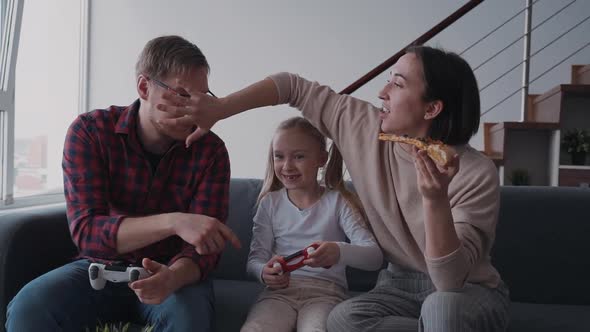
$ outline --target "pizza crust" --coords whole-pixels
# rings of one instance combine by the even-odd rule
[[[428,139],[416,138],[408,136],[402,136],[391,134],[379,133],[379,140],[399,142],[413,145],[414,146],[421,150],[425,150],[430,158],[435,161],[439,165],[443,167],[448,165],[455,153],[453,149],[440,141]]]

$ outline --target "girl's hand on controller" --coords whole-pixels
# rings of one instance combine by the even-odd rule
[[[142,261],[143,268],[152,273],[152,275],[147,278],[135,281],[129,284],[129,286],[135,293],[141,302],[147,304],[160,304],[171,294],[177,289],[173,273],[168,266],[159,263],[145,257]]]
[[[310,254],[309,254],[307,259],[303,263],[311,267],[321,267],[328,268],[338,263],[340,258],[340,250],[338,245],[334,242],[314,242],[313,244],[320,245],[317,249]]]
[[[282,270],[280,266],[273,266],[282,256],[275,256],[267,262],[262,271],[262,280],[269,288],[274,289],[280,289],[288,287],[290,278],[290,273],[282,273],[281,275]]]

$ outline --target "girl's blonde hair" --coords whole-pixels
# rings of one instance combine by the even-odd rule
[[[328,190],[337,190],[344,198],[348,205],[359,218],[361,218],[362,222],[366,224],[366,216],[360,200],[357,195],[346,188],[343,176],[344,169],[342,156],[336,146],[332,144],[329,150],[329,158],[326,166],[321,175],[321,181]],[[327,147],[327,140],[310,122],[301,117],[292,117],[280,123],[276,131],[290,129],[298,129],[307,134],[318,142],[322,151],[326,151]],[[269,149],[267,167],[261,191],[257,200],[257,205],[269,193],[283,188],[283,185],[277,177],[274,170],[273,142],[271,141]]]

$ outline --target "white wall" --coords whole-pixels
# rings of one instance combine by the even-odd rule
[[[370,2],[350,0],[300,1],[271,0],[235,1],[151,0],[91,0],[90,30],[89,108],[103,108],[113,104],[126,105],[135,100],[134,65],[138,54],[149,39],[163,34],[179,34],[197,44],[207,56],[211,66],[210,87],[215,94],[223,96],[277,71],[290,71],[331,86],[336,90],[342,89],[403,47],[467,1],[404,0],[375,0]],[[299,113],[283,106],[250,112],[219,123],[214,129],[226,142],[232,162],[232,176],[237,177],[263,177],[267,147],[275,127],[281,120]],[[486,1],[430,44],[460,51],[516,12],[516,7],[524,7],[524,1],[497,0]],[[509,36],[513,39],[523,30],[523,20],[519,19],[505,27],[499,36],[487,41],[484,49],[475,49],[465,55],[474,66],[479,62]],[[491,68],[483,68],[478,77],[481,85],[489,80],[488,73],[497,73],[519,61],[522,51],[520,43],[509,50],[512,59],[499,58]],[[354,95],[380,105],[376,96],[386,77],[382,75],[358,91]],[[486,116],[483,120],[493,121],[518,118],[518,96],[514,97],[515,107],[509,105]],[[590,1],[581,1],[579,6],[567,10],[566,25],[576,20],[580,12],[590,12]],[[518,88],[521,74],[517,71],[506,79],[512,79],[513,88],[503,81],[496,90],[513,90]],[[568,2],[560,0],[549,2],[544,10],[540,1],[537,15],[541,16],[552,7],[558,7]],[[495,103],[497,91],[490,88],[493,96],[482,98],[483,110]],[[574,37],[578,44],[586,39],[590,29],[588,24],[583,24],[582,33]],[[588,64],[590,51],[586,50],[571,61],[585,59]],[[482,146],[481,137],[475,137],[472,144],[478,148]],[[559,74],[557,82],[566,81],[565,74]],[[555,85],[553,80],[547,87]]]

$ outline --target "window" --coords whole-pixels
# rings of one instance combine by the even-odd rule
[[[18,44],[20,29],[20,21],[22,10],[22,0],[0,0],[0,196],[2,204],[11,204],[13,199],[12,191],[13,181],[12,173],[13,165],[12,154],[13,150],[14,114],[14,74],[16,51]]]
[[[3,30],[4,32],[3,22],[5,21],[4,16],[6,14],[4,14],[7,0],[0,0],[0,45],[4,45],[3,40]],[[0,58],[2,57],[0,53]]]
[[[81,89],[80,90],[81,46],[86,41],[81,32],[88,1],[72,0],[26,0],[22,10],[22,21],[18,43],[18,57],[13,67],[15,75],[9,85],[13,88],[14,101],[12,106],[14,117],[8,121],[2,131],[8,134],[3,136],[12,143],[5,159],[10,162],[2,166],[2,178],[6,183],[3,199],[4,208],[63,201],[63,183],[61,162],[64,138],[69,124],[79,114]],[[23,0],[0,0],[11,2]]]

